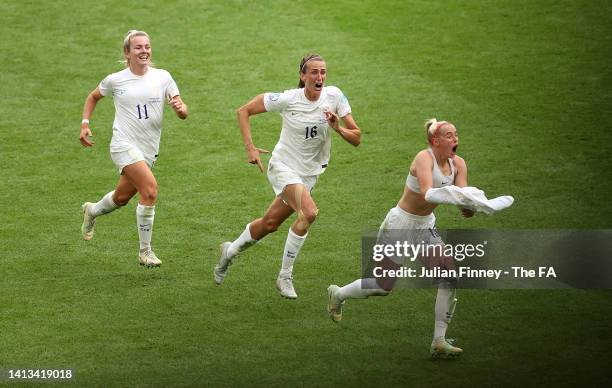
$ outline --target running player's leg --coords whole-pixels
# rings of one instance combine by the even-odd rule
[[[280,197],[275,197],[271,204],[263,216],[247,224],[243,232],[233,242],[225,242],[221,244],[221,255],[218,263],[214,269],[214,276],[216,284],[221,284],[226,276],[228,267],[232,262],[234,257],[256,243],[267,235],[276,231],[281,224],[293,213],[293,209],[283,202]]]
[[[277,286],[282,296],[287,298],[294,299],[298,297],[293,286],[293,266],[306,239],[310,227],[315,220],[318,212],[317,206],[312,198],[308,189],[304,184],[299,183],[287,185],[284,189],[282,195],[284,202],[290,206],[296,214],[296,219],[289,229],[284,248],[281,266],[277,280]]]
[[[431,353],[432,357],[458,356],[462,353],[462,349],[454,346],[446,339],[446,333],[448,326],[452,319],[454,314],[457,302],[456,293],[456,278],[441,278],[438,282],[438,287],[435,304],[435,314],[434,331],[431,348]],[[453,257],[447,256],[441,258],[439,262],[439,267],[447,270],[456,269]]]
[[[328,292],[328,311],[333,321],[338,322],[342,319],[342,307],[347,299],[360,299],[367,298],[371,296],[387,296],[395,285],[397,278],[384,276],[379,278],[369,277],[358,279],[342,287],[335,285],[330,285],[327,290]],[[379,229],[376,244],[394,245],[396,241],[416,239],[420,233],[413,235],[415,231],[413,229],[418,226],[411,218],[402,211],[397,208],[393,208],[387,214]],[[399,257],[385,257],[381,262],[372,264],[382,269],[378,272],[384,274],[386,270],[394,271],[400,268],[403,263],[403,258]]]
[[[338,323],[342,318],[342,307],[347,299],[363,299],[372,296],[385,296],[389,295],[395,283],[396,278],[360,278],[342,287],[335,285],[330,285],[327,290],[328,294],[328,311],[332,320]],[[384,269],[396,269],[400,266],[386,258],[381,262]]]
[[[151,170],[145,161],[142,160],[124,167],[122,172],[132,186],[136,188],[140,196],[139,203],[136,209],[136,215],[140,246],[140,250],[139,259],[141,264],[149,266],[159,266],[161,262],[154,253],[151,247],[151,243],[155,212],[155,205],[158,187],[157,182]]]
[[[96,217],[109,213],[128,203],[131,198],[136,194],[137,190],[124,176],[120,176],[118,184],[114,190],[106,194],[96,203],[86,202],[82,205],[83,215],[82,233],[85,240],[91,240],[94,234]]]

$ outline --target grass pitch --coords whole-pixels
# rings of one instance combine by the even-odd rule
[[[295,385],[468,386],[609,385],[611,291],[561,290],[460,290],[457,314],[449,330],[466,352],[455,362],[432,362],[427,358],[433,322],[433,290],[398,291],[391,297],[347,302],[344,321],[335,326],[325,314],[326,288],[330,283],[344,284],[359,276],[360,239],[363,229],[376,228],[400,196],[411,158],[425,145],[422,124],[429,116],[454,121],[461,135],[459,154],[467,159],[470,183],[484,188],[490,195],[512,194],[517,200],[512,208],[493,217],[461,218],[453,208],[437,210],[439,228],[554,229],[611,229],[611,146],[607,132],[611,125],[612,88],[610,73],[612,9],[606,2],[578,1],[422,1],[248,2],[151,1],[133,6],[123,2],[25,2],[8,0],[0,3],[1,36],[0,173],[0,274],[0,369],[73,368],[79,386],[291,386]],[[313,193],[321,212],[295,266],[297,301],[281,300],[274,286],[288,224],[240,257],[222,287],[215,287],[211,275],[220,242],[237,237],[247,222],[261,214],[274,196],[264,176],[246,162],[233,110],[260,92],[295,88],[300,57],[315,50],[328,60],[328,85],[338,85],[349,98],[355,119],[363,131],[362,145],[356,149],[335,138],[330,166]],[[173,74],[191,114],[183,123],[167,109],[160,157],[155,172],[160,188],[153,242],[164,266],[150,271],[138,266],[134,203],[99,220],[94,241],[80,240],[80,203],[102,197],[118,179],[108,153],[113,113],[111,98],[102,100],[92,118],[96,147],[84,150],[77,141],[83,100],[105,75],[120,69],[121,38],[132,27],[151,33],[154,61]],[[268,113],[252,120],[255,144],[271,149],[279,138],[280,118]]]

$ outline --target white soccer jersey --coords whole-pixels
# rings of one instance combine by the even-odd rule
[[[272,153],[271,162],[280,161],[302,176],[317,175],[322,173],[327,166],[330,157],[332,129],[328,125],[323,112],[327,110],[337,113],[340,118],[352,113],[348,101],[339,88],[333,86],[323,87],[318,101],[311,101],[306,98],[303,88],[288,90],[282,93],[264,93],[264,103],[266,111],[278,111],[282,118],[282,128],[280,138]]]
[[[179,89],[169,73],[165,70],[150,67],[142,77],[132,73],[129,68],[109,75],[99,84],[100,93],[105,96],[111,93],[113,97],[115,108],[115,116],[113,126],[113,134],[110,146],[111,152],[120,152],[128,150],[133,145],[137,146],[146,157],[154,159],[158,154],[162,128],[163,110],[165,105],[169,98],[179,95]]]

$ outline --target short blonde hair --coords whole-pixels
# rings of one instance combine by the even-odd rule
[[[126,53],[129,52],[130,48],[131,39],[134,37],[139,36],[143,36],[149,39],[149,43],[151,40],[150,36],[146,32],[138,30],[129,30],[126,34],[124,38],[123,44],[123,48],[124,60],[120,61],[122,63],[127,67],[129,66],[129,62],[126,56]],[[151,61],[151,65],[153,65],[152,63]]]
[[[437,121],[436,118],[432,118],[428,120],[427,120],[425,124],[426,133],[427,139],[429,144],[433,144],[432,142],[433,138],[437,135],[439,131],[444,125],[449,124],[449,122],[445,121]]]

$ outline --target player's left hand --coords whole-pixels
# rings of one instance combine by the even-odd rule
[[[328,125],[338,132],[339,129],[339,118],[337,114],[331,111],[324,111],[325,118],[328,123]]]
[[[168,103],[174,111],[182,117],[182,116],[186,116],[186,106],[183,102],[179,95],[172,97],[168,102]]]

